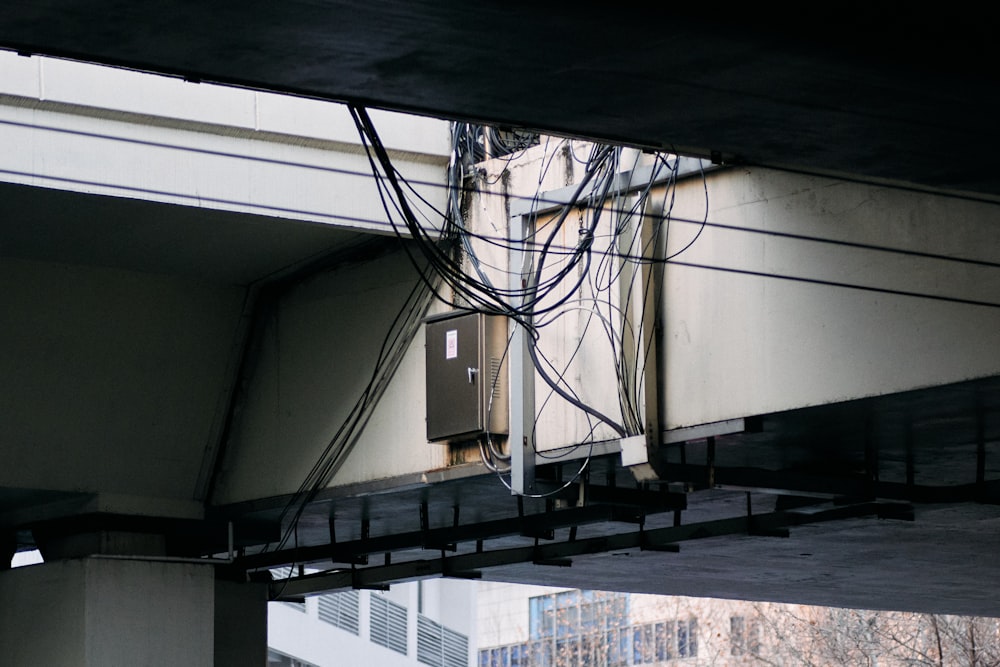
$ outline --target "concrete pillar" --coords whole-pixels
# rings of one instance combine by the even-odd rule
[[[248,645],[236,652],[236,640],[228,619],[222,625],[220,649],[245,661],[238,663],[225,657],[216,663],[216,622],[222,610],[235,610],[241,602],[245,605],[240,617],[245,620],[256,614],[265,617],[264,604],[249,603],[257,589],[239,590],[239,583],[221,586],[218,606],[214,567],[207,565],[94,557],[65,560],[0,572],[0,664],[63,667],[146,667],[264,665],[266,650],[266,621],[254,621],[239,638]]]
[[[267,658],[267,585],[260,583],[249,584],[232,582],[218,579],[215,586],[215,662],[214,667],[265,667]]]
[[[0,570],[5,570],[10,569],[12,560],[17,550],[17,543],[15,534],[0,531]]]

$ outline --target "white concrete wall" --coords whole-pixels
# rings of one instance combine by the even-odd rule
[[[190,500],[218,406],[219,389],[223,386],[243,297],[242,289],[209,286],[167,276],[112,269],[11,259],[0,261],[0,347],[0,374],[6,379],[0,391],[6,464],[0,467],[0,486],[30,487]]]
[[[268,640],[270,648],[321,667],[374,664],[390,667],[415,667],[420,664],[417,659],[417,621],[419,594],[418,586],[423,588],[423,615],[453,630],[469,636],[470,665],[476,649],[476,583],[467,581],[434,579],[424,581],[393,585],[389,591],[360,591],[360,619],[358,636],[319,620],[317,613],[318,597],[307,598],[305,613],[283,603],[269,603]],[[406,655],[372,643],[370,639],[370,596],[382,596],[407,608],[408,648]]]
[[[0,137],[6,149],[0,157],[0,181],[247,213],[391,233],[357,132],[345,106],[269,93],[187,82],[173,78],[42,57],[23,57],[0,51]],[[373,110],[372,119],[399,169],[426,199],[439,209],[444,205],[443,171],[450,149],[447,122]]]
[[[397,313],[418,278],[402,251],[340,268],[292,290],[272,313],[238,427],[228,453],[216,501],[223,503],[295,492],[336,434],[370,381],[381,345]],[[334,486],[375,480],[446,467],[448,448],[425,442],[423,331],[419,330],[396,376],[334,482]]]
[[[591,144],[542,136],[541,144],[518,154],[515,159],[499,158],[484,163],[485,174],[476,182],[481,194],[473,198],[470,208],[471,224],[478,233],[501,240],[519,233],[517,211],[543,210],[536,223],[536,244],[542,244],[549,236],[558,193],[573,189],[584,176]],[[593,292],[588,278],[581,289],[561,310],[538,317],[546,325],[539,330],[538,348],[541,356],[552,364],[548,374],[554,377],[562,374],[581,401],[593,406],[616,421],[621,421],[614,375],[614,359],[598,312],[613,320],[613,326],[620,327],[620,316],[603,306],[595,306],[595,298],[606,299],[606,295]],[[548,450],[583,442],[598,441],[617,437],[614,430],[596,420],[587,421],[536,374],[535,385],[536,426],[534,443],[539,450]],[[510,278],[506,271],[510,259],[504,243],[473,242],[485,271],[496,286],[508,289]],[[580,212],[573,211],[556,237],[543,274],[543,282],[563,266],[565,252],[579,244]],[[611,240],[608,231],[618,218],[606,213],[595,238],[594,251],[595,262]],[[574,271],[538,310],[566,296],[580,273]],[[640,168],[650,163],[648,158],[626,150],[619,170]],[[591,268],[591,278],[609,275],[609,266],[599,270],[596,265]],[[616,292],[611,301],[617,306],[619,300]]]
[[[668,427],[678,427],[955,382],[1000,373],[1000,308],[988,307],[671,265],[666,273],[665,400]],[[754,169],[732,169],[708,176],[708,220],[723,224],[993,262],[1000,260],[1000,209],[998,205],[882,187]],[[1000,304],[1000,269],[920,257],[709,228],[676,261]],[[705,218],[705,192],[700,179],[690,179],[679,188],[675,216],[695,221]],[[679,250],[697,232],[698,223],[673,223],[669,247]]]
[[[676,188],[667,255],[683,250],[665,272],[662,401],[668,429],[961,381],[1000,373],[1000,308],[752,275],[748,272],[1000,304],[1000,269],[813,241],[755,234],[743,230],[762,230],[908,251],[998,262],[1000,205],[892,188],[756,169],[726,169],[682,180]],[[596,321],[580,341],[593,296],[584,290],[581,307],[569,306],[565,315],[541,333],[540,347],[584,401],[615,419],[619,415],[608,344]],[[503,180],[488,170],[489,194],[482,196],[472,210],[477,231],[501,236],[505,201],[514,209],[539,190],[542,203],[557,189],[582,177],[582,165],[561,153],[551,160],[543,147],[535,147],[522,159],[490,165],[508,172]],[[546,385],[536,379],[537,445],[541,451],[580,443],[592,428],[581,412],[554,398]],[[503,266],[504,256],[481,245],[489,263]],[[572,248],[576,224],[568,224],[561,245]],[[610,428],[598,427],[595,438],[613,438]],[[736,230],[700,226],[705,221],[741,228]],[[650,199],[663,199],[663,188],[656,189]]]

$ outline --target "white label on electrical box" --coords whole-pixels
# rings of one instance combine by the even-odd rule
[[[446,359],[453,359],[458,357],[458,330],[448,330],[446,333]]]

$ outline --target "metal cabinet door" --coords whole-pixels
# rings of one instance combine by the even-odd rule
[[[426,361],[427,437],[430,441],[446,439],[453,436],[482,431],[483,426],[481,383],[487,380],[480,367],[482,336],[480,315],[473,313],[428,322],[426,328]]]

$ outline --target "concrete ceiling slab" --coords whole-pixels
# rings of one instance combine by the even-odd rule
[[[858,4],[811,8],[808,17],[789,15],[786,9],[685,8],[567,3],[316,0],[199,2],[180,0],[144,5],[117,0],[16,0],[0,6],[0,46],[183,76],[462,119],[514,125],[797,169],[895,181],[991,197],[1000,195],[993,155],[1000,145],[998,75],[991,65],[991,26],[974,15],[941,7],[927,14]]]

